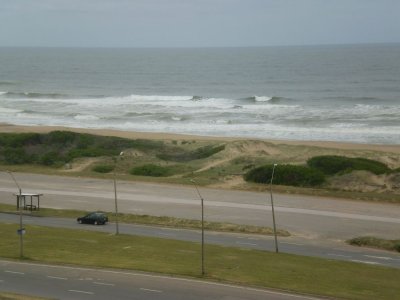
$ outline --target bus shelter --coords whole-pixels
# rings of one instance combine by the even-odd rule
[[[20,208],[20,207],[26,210],[39,210],[40,208],[40,197],[44,195],[43,194],[29,193],[23,193],[19,194],[14,194],[16,197],[17,206],[17,210],[21,209]]]

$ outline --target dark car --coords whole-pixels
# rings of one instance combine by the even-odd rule
[[[108,222],[108,218],[106,214],[105,213],[97,212],[93,212],[81,217],[77,218],[78,223],[83,224],[92,224],[96,225],[105,224]]]

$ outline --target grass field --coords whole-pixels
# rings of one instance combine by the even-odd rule
[[[400,294],[400,270],[396,269],[286,254],[211,245],[205,245],[205,267],[207,279],[263,287],[280,289],[346,299],[397,299]],[[197,243],[177,241],[173,240],[122,235],[117,236],[103,233],[32,226],[27,226],[24,238],[24,255],[27,260],[59,264],[69,264],[111,268],[130,269],[194,277],[200,277],[201,268],[200,263],[201,246]],[[9,224],[0,224],[0,256],[9,259],[18,259],[19,240],[16,234],[17,225]]]
[[[0,292],[0,300],[47,300],[45,299],[50,300],[47,298],[35,297],[26,295],[22,295],[13,293],[6,293]]]

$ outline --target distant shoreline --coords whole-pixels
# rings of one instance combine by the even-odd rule
[[[100,129],[78,128],[59,126],[27,126],[15,125],[4,123],[0,123],[0,132],[5,133],[22,133],[26,132],[47,133],[51,131],[60,130],[107,136],[115,136],[124,138],[135,139],[169,140],[182,140],[184,139],[210,141],[227,141],[260,140],[276,144],[299,145],[339,149],[358,150],[362,149],[367,150],[389,152],[400,154],[400,145],[393,145],[365,144],[329,141],[311,141],[289,140],[279,140],[239,137],[225,137],[203,136],[181,134],[177,134],[157,132],[146,132],[126,131],[110,129]]]

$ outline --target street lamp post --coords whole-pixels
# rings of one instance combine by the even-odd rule
[[[277,233],[276,228],[275,215],[273,197],[272,188],[273,180],[275,169],[275,167],[278,165],[276,164],[273,165],[271,180],[270,183],[270,193],[271,203],[273,222],[273,226],[275,242],[275,252],[277,253],[279,252],[278,247]]]
[[[113,175],[114,187],[115,211],[116,229],[116,233],[114,234],[118,235],[119,234],[119,230],[118,213],[118,209],[117,192],[116,175],[116,170],[118,159],[118,157],[115,157],[115,163]],[[119,157],[122,157],[124,153],[122,151],[119,155]]]
[[[21,202],[20,202],[22,198],[22,190],[14,176],[12,172],[10,171],[6,171],[11,177],[16,185],[18,189],[19,192],[18,197],[18,203],[20,227],[18,232],[20,237],[20,258],[23,258],[23,226],[22,213]]]
[[[193,179],[189,180],[193,183],[195,187],[201,201],[201,274],[203,277],[205,273],[204,262],[204,200],[198,188],[195,180]]]

